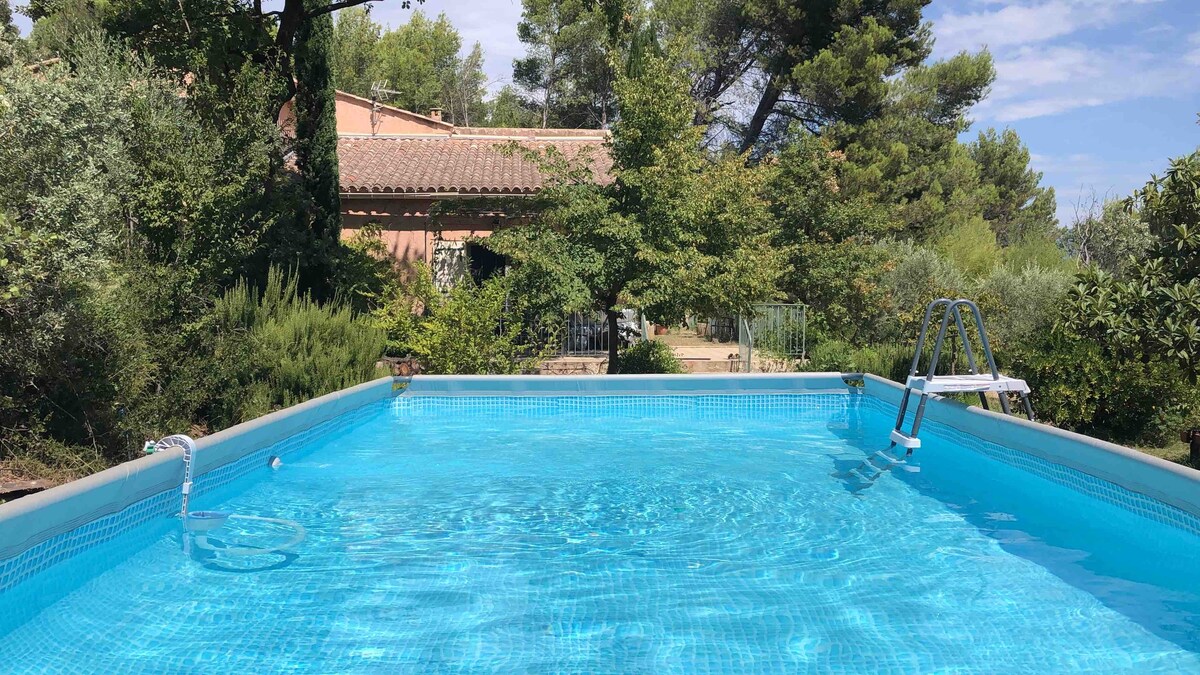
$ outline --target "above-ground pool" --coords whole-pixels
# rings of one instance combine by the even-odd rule
[[[230,521],[205,549],[192,545],[171,508],[12,585],[0,595],[0,670],[7,672],[694,672],[1200,672],[1200,541],[1194,516],[1086,475],[930,422],[923,431],[919,473],[891,471],[865,490],[840,475],[886,444],[896,409],[877,397],[843,393],[798,394],[465,396],[407,395],[380,400],[331,420],[291,443],[260,450],[232,465],[198,476],[190,508],[295,521],[308,535],[289,552],[228,556],[220,547],[286,540],[288,529],[265,521]],[[178,491],[142,500],[130,509],[161,509]]]

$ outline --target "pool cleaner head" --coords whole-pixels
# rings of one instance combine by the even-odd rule
[[[185,528],[191,532],[211,532],[223,526],[231,515],[229,512],[211,511],[193,511],[186,514],[184,522]]]

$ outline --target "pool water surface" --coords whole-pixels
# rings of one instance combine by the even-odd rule
[[[38,574],[0,596],[0,663],[4,672],[646,672],[1200,672],[1200,538],[1036,476],[968,448],[951,434],[923,434],[919,473],[892,473],[861,492],[837,476],[885,445],[895,410],[863,395],[781,395],[690,397],[463,398],[403,397],[385,402],[282,458],[280,469],[263,467],[193,500],[192,508],[295,520],[308,536],[291,554],[235,557],[188,547],[178,520],[162,518]],[[286,538],[288,533],[252,522],[221,534],[232,544]]]

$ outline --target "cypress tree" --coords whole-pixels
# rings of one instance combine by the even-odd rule
[[[302,180],[311,199],[312,209],[310,220],[315,250],[309,260],[303,261],[305,284],[321,296],[330,286],[331,269],[340,233],[340,217],[339,174],[337,150],[336,101],[331,65],[333,30],[332,13],[324,13],[303,23],[297,33],[295,52],[296,93],[294,103],[296,126],[296,164]],[[328,0],[305,0],[305,10],[311,11],[327,5]]]

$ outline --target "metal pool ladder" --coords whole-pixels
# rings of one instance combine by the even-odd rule
[[[885,472],[897,467],[910,471],[920,470],[907,462],[914,450],[922,446],[918,435],[929,395],[947,393],[978,393],[983,409],[990,409],[986,393],[997,392],[1001,409],[1006,414],[1011,414],[1008,393],[1018,393],[1027,418],[1034,421],[1034,413],[1029,398],[1030,389],[1025,381],[1003,375],[997,369],[979,308],[972,300],[939,298],[927,305],[906,384],[888,449],[875,452],[847,474],[865,486],[871,484]],[[936,375],[951,317],[953,319],[967,358],[968,374]],[[933,352],[927,372],[922,376],[918,371],[934,311],[943,307],[941,322],[935,339]],[[988,372],[980,372],[972,345],[961,314],[961,307],[968,307],[973,317]],[[920,397],[910,431],[905,434],[904,427],[910,397],[915,391]],[[902,457],[894,453],[897,446],[906,449]]]

